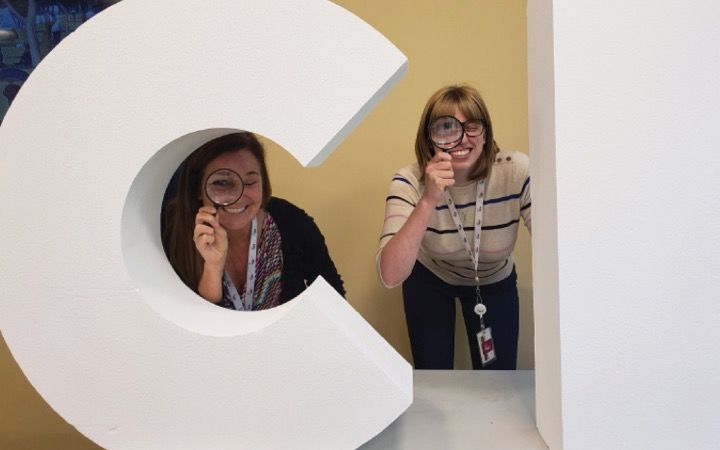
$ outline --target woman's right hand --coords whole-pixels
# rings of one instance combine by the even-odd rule
[[[433,157],[428,163],[425,169],[425,189],[423,193],[423,198],[427,199],[434,206],[438,204],[442,201],[445,189],[455,184],[454,174],[451,162],[452,157],[447,152],[437,151]]]
[[[199,209],[195,219],[195,225],[193,238],[196,248],[205,262],[205,267],[219,271],[221,274],[224,269],[228,249],[228,243],[227,232],[220,224],[217,215],[217,211],[214,207],[204,206]]]

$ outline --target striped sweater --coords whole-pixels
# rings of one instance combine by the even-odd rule
[[[478,274],[482,285],[498,282],[510,275],[514,265],[512,253],[517,238],[520,216],[528,229],[531,230],[531,207],[529,175],[529,159],[526,154],[515,151],[501,151],[497,155],[490,177],[486,185],[483,206],[482,229],[478,269]],[[416,259],[444,281],[453,285],[474,285],[474,273],[472,261],[459,235],[444,200],[436,208],[430,219]],[[424,186],[419,180],[421,174],[417,162],[399,170],[392,179],[386,201],[386,210],[377,261],[384,246],[404,224],[422,195]],[[467,237],[473,248],[476,198],[476,181],[464,186],[454,186],[448,189],[457,209]]]

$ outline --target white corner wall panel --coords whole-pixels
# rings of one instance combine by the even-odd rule
[[[555,160],[557,183],[557,228],[563,449],[715,449],[720,439],[720,384],[720,360],[718,354],[720,299],[720,213],[714,205],[720,172],[717,144],[720,140],[720,86],[717,81],[720,68],[720,6],[714,1],[681,2],[553,0]]]
[[[529,0],[527,8],[528,88],[528,105],[531,164],[531,190],[533,194],[533,234],[532,241],[533,263],[533,290],[535,345],[535,374],[536,420],[539,432],[551,449],[562,449],[562,417],[561,354],[558,258],[557,179],[555,147],[556,132],[555,113],[553,15],[552,0]]]

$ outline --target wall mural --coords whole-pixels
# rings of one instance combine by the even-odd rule
[[[21,87],[32,71],[39,63],[60,41],[96,14],[120,0],[0,0],[0,93],[0,123]]]

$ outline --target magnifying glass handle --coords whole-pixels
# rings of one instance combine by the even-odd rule
[[[215,210],[215,212],[213,215],[213,216],[217,216],[219,212],[222,207],[223,206],[217,203],[213,202],[212,203]]]

